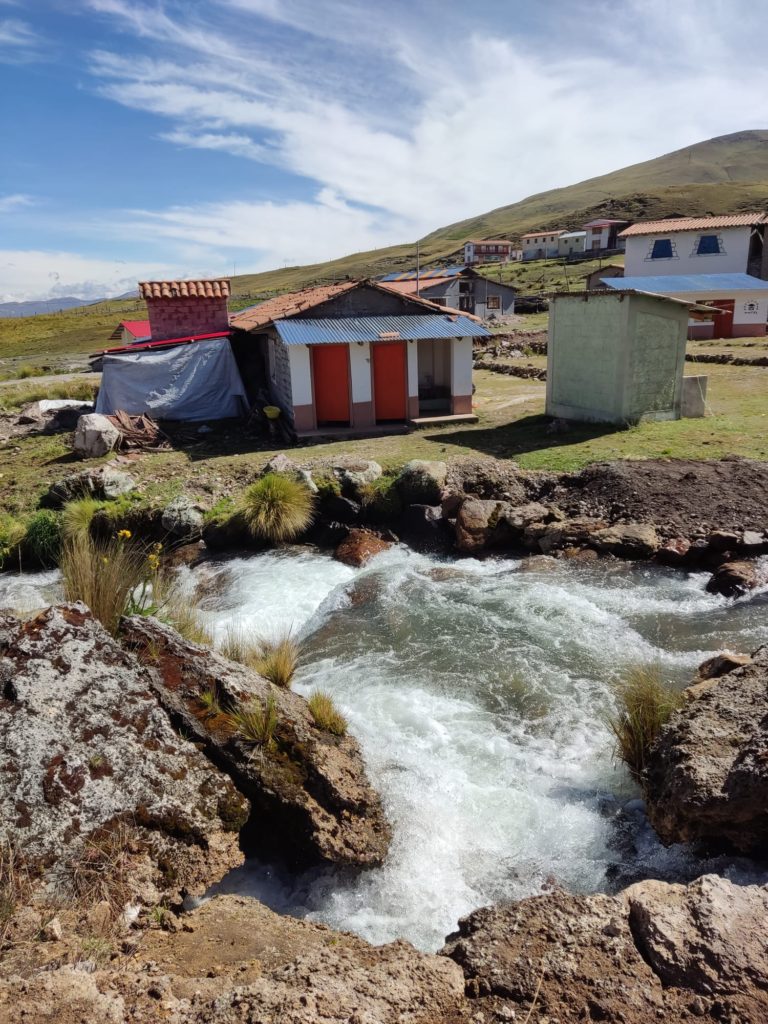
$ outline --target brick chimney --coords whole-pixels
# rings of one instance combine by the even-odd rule
[[[210,334],[229,330],[228,301],[231,283],[226,279],[215,280],[139,282],[139,295],[146,300],[152,341],[201,334]]]

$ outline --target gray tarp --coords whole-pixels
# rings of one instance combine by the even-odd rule
[[[104,356],[102,380],[95,411],[108,415],[120,410],[133,414],[147,414],[159,419],[186,420],[203,420],[236,417],[246,413],[248,406],[245,391],[228,338],[219,338],[160,349],[149,349]]]

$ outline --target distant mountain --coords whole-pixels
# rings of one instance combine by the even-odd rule
[[[11,317],[28,316],[46,313],[53,313],[79,306],[89,305],[93,301],[101,300],[85,300],[81,298],[67,296],[44,300],[34,300],[18,302],[10,302],[0,303],[0,317]]]

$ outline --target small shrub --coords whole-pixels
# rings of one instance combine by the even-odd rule
[[[318,496],[321,500],[333,497],[337,497],[341,496],[342,492],[341,484],[338,478],[332,473],[322,473],[320,474],[313,474],[313,480],[318,490]]]
[[[292,539],[304,531],[311,524],[315,499],[304,482],[291,477],[269,472],[246,490],[242,503],[241,513],[251,535],[259,539],[277,543]]]
[[[131,896],[132,855],[137,843],[137,836],[125,821],[115,821],[99,829],[90,835],[79,852],[67,865],[68,880],[74,900],[86,908],[103,901],[109,902],[115,917],[119,916]]]
[[[389,523],[399,518],[403,510],[403,503],[395,484],[396,476],[383,475],[371,484],[364,485],[361,489],[362,503],[363,508],[368,518],[374,521]]]
[[[92,520],[95,514],[104,506],[103,502],[91,497],[83,497],[71,501],[64,506],[61,515],[61,529],[63,538],[67,539],[76,535],[89,535]]]
[[[274,746],[274,735],[278,722],[276,702],[274,696],[269,696],[263,705],[254,701],[248,704],[241,705],[230,713],[233,724],[244,740],[268,749]]]
[[[28,364],[20,366],[17,372],[16,377],[21,380],[44,375],[47,371],[40,367],[38,367]]]
[[[343,736],[347,733],[348,721],[336,707],[330,694],[321,690],[317,690],[308,698],[308,706],[316,725],[320,728],[328,731],[337,736]]]
[[[94,541],[82,532],[68,538],[63,542],[60,565],[66,601],[83,601],[109,632],[116,635],[121,617],[125,612],[133,595],[145,581],[147,569],[145,553],[136,546],[116,540],[105,542]]]
[[[43,509],[34,513],[27,522],[24,540],[24,544],[32,559],[42,566],[51,566],[56,564],[61,547],[61,520],[53,511]]]
[[[646,767],[649,752],[661,729],[666,723],[675,709],[682,703],[682,696],[663,682],[659,667],[640,666],[631,670],[619,692],[619,712],[607,720],[616,740],[618,757],[627,765],[635,780],[640,780]]]

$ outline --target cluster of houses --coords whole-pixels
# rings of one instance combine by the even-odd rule
[[[121,343],[99,354],[103,375],[97,406],[99,412],[149,413],[160,418],[200,420],[242,415],[256,403],[272,403],[297,436],[400,430],[424,423],[474,421],[472,402],[473,340],[490,336],[486,322],[515,312],[515,289],[477,273],[476,264],[534,258],[588,251],[600,255],[624,250],[624,265],[610,263],[587,276],[587,290],[551,297],[547,411],[554,416],[622,422],[646,416],[677,417],[685,411],[683,371],[686,337],[765,335],[768,316],[768,254],[764,248],[767,214],[745,213],[714,217],[682,218],[632,224],[614,219],[592,220],[579,232],[540,231],[523,235],[521,251],[508,240],[469,241],[464,247],[465,265],[391,274],[379,280],[345,281],[275,297],[230,315],[228,279],[142,282],[138,293],[147,302],[148,320],[120,322],[111,339]]]

